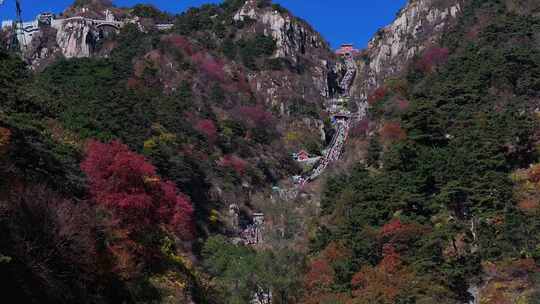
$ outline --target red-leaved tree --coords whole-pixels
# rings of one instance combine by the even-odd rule
[[[155,167],[146,161],[143,156],[130,151],[127,146],[117,141],[106,144],[98,141],[90,141],[86,148],[86,157],[82,163],[81,168],[89,178],[91,194],[95,202],[112,211],[114,215],[118,218],[122,225],[133,231],[140,231],[158,225],[162,225],[173,231],[180,237],[184,239],[189,239],[193,237],[193,208],[188,198],[177,190],[176,186],[171,182],[161,180],[157,175]]]
[[[424,234],[428,231],[426,227],[413,223],[404,223],[398,219],[393,219],[387,223],[380,229],[379,233],[379,237],[384,243],[389,244],[395,244],[399,243],[407,245],[409,241],[420,236]]]
[[[386,97],[387,93],[387,89],[384,87],[378,87],[373,93],[368,96],[368,102],[371,106],[372,105],[380,101]]]
[[[244,174],[246,169],[247,163],[246,161],[234,155],[226,155],[222,158],[221,158],[218,164],[223,167],[230,167],[240,176]]]
[[[393,235],[400,232],[401,231],[407,226],[398,219],[392,219],[391,221],[387,223],[382,227],[380,232],[381,236],[385,237]]]
[[[242,106],[238,108],[237,112],[240,119],[247,123],[248,127],[269,126],[273,121],[273,114],[265,110],[262,106],[258,105],[259,106]]]
[[[404,111],[408,109],[410,105],[410,102],[408,100],[404,99],[398,99],[396,103],[397,107],[399,110]]]
[[[383,246],[383,258],[379,264],[374,267],[366,265],[362,267],[360,271],[353,276],[351,283],[353,290],[352,294],[354,298],[361,299],[367,303],[380,303],[389,304],[394,303],[400,293],[405,292],[414,280],[414,273],[408,267],[404,266],[399,255],[391,244],[387,244]]]
[[[437,67],[443,64],[448,60],[449,52],[448,48],[432,47],[425,51],[423,55],[416,65],[417,69],[418,69],[426,73],[430,73],[434,71],[436,67]]]
[[[209,119],[205,119],[197,122],[196,127],[195,125],[196,130],[200,132],[206,136],[209,142],[213,142],[216,140],[217,134],[217,129],[213,121]]]
[[[331,288],[335,280],[335,272],[328,260],[323,257],[321,257],[311,261],[308,266],[308,272],[305,274],[303,283],[304,285],[304,295],[300,302],[300,303],[305,304],[332,303],[344,303],[345,298],[335,293]]]
[[[392,272],[396,271],[396,270],[401,263],[401,258],[394,245],[389,243],[388,243],[384,245],[383,246],[383,258],[379,264],[379,267],[386,272]]]
[[[180,49],[181,50],[186,54],[190,56],[193,54],[193,50],[191,42],[185,37],[180,35],[174,34],[173,34],[162,37],[162,41],[166,42],[176,49]]]
[[[194,54],[191,58],[193,62],[199,65],[200,70],[214,80],[221,81],[219,82],[224,82],[225,80],[224,63],[218,59],[215,58],[208,54],[199,52]]]
[[[300,303],[306,304],[325,303],[346,303],[347,297],[345,294],[336,293],[332,288],[336,279],[336,274],[333,265],[337,263],[338,264],[351,258],[352,254],[351,250],[346,247],[342,242],[334,241],[329,243],[327,247],[321,252],[319,256],[311,261],[308,266],[308,270],[304,277],[305,296],[303,298]]]

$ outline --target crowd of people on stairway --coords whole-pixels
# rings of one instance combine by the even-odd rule
[[[289,196],[298,194],[298,189],[303,187],[309,182],[314,180],[319,177],[330,164],[338,160],[342,153],[349,134],[350,129],[352,124],[365,116],[365,109],[361,108],[358,113],[353,114],[343,109],[341,113],[337,113],[334,117],[334,123],[336,131],[329,146],[320,160],[312,171],[303,176],[295,177],[295,182],[299,187],[289,191],[282,190],[276,187],[276,191],[280,197],[285,196],[289,199]],[[240,233],[240,237],[243,243],[247,245],[253,245],[262,243],[262,233],[264,218],[264,214],[254,214],[253,223],[244,228]],[[343,98],[349,97],[349,92],[354,80],[357,71],[353,55],[348,53],[343,56],[347,70],[340,84],[343,91]]]
[[[351,124],[351,120],[355,120],[358,119],[358,115],[348,115],[351,117],[341,118],[336,118],[335,127],[336,125],[336,132],[329,147],[318,164],[310,174],[299,179],[297,183],[301,187],[320,176],[328,166],[331,163],[337,161],[340,157],[346,141],[347,140]],[[353,55],[349,53],[343,55],[346,68],[346,72],[340,83],[340,87],[342,88],[344,96],[348,96],[355,77],[357,72],[356,64]],[[363,113],[362,118],[365,114],[365,111],[359,111],[359,115]]]
[[[332,140],[330,145],[319,164],[314,169],[309,176],[301,178],[298,185],[303,186],[310,181],[315,179],[321,175],[330,163],[337,161],[341,155],[345,143],[350,129],[350,123],[348,119],[337,119],[335,125],[336,123],[336,133]]]
[[[311,172],[303,176],[296,176],[293,178],[297,186],[287,190],[284,190],[276,186],[273,187],[273,195],[276,194],[279,198],[287,200],[294,198],[299,192],[301,188],[311,181],[319,177],[330,164],[338,160],[342,153],[350,131],[351,125],[366,116],[366,106],[364,105],[359,108],[358,113],[351,113],[345,109],[338,107],[337,113],[331,113],[334,117],[334,124],[336,131],[330,144],[319,161]],[[262,243],[262,238],[264,223],[264,215],[261,213],[254,214],[253,223],[241,231],[240,236],[243,243],[247,245],[254,245]],[[343,55],[347,71],[340,83],[340,86],[343,91],[343,97],[347,99],[357,71],[355,62],[352,53],[347,53]],[[256,304],[271,303],[272,299],[272,294],[261,291],[261,293],[255,294],[251,303]],[[329,104],[336,104],[330,100]]]
[[[356,64],[354,58],[352,54],[347,54],[345,55],[344,56],[344,60],[346,69],[346,73],[340,83],[340,86],[344,93],[344,95],[348,95],[349,91],[357,72]]]

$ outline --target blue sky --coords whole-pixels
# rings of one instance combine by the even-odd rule
[[[306,20],[311,24],[335,47],[348,42],[354,43],[359,47],[364,47],[376,31],[393,20],[397,11],[406,4],[406,0],[273,0],[291,10],[294,14]],[[137,3],[148,3],[153,4],[161,9],[174,13],[180,12],[189,7],[201,5],[207,3],[219,3],[219,0],[113,0],[116,6],[131,6]],[[45,11],[60,12],[74,1],[72,0],[21,0],[23,8],[23,18],[28,21],[40,12]],[[14,15],[15,0],[5,0],[4,5],[0,6],[0,20],[12,19]]]

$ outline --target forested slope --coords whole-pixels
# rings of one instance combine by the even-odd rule
[[[99,41],[95,48],[106,47],[108,52],[95,51],[86,58],[64,58],[58,53],[41,64],[38,71],[33,71],[24,62],[32,64],[37,55],[25,53],[22,58],[2,45],[0,52],[0,229],[0,265],[6,297],[26,303],[190,303],[221,302],[208,278],[199,267],[200,248],[209,234],[231,234],[226,212],[232,203],[241,207],[243,226],[251,220],[251,195],[268,190],[269,185],[300,170],[290,159],[288,150],[283,148],[284,129],[297,119],[317,120],[323,92],[313,84],[311,60],[317,60],[317,68],[326,69],[319,58],[332,58],[326,43],[309,27],[282,8],[265,1],[254,3],[258,12],[284,18],[304,35],[310,34],[310,42],[294,42],[304,53],[278,53],[283,46],[266,30],[270,25],[250,18],[234,19],[246,1],[226,1],[222,4],[194,8],[178,16],[167,15],[150,6],[139,5],[131,9],[112,8],[110,1],[77,1],[64,15],[100,18],[103,9],[112,10],[116,17],[135,18],[140,24],[128,24],[116,33]],[[174,23],[172,30],[160,31],[149,25],[165,21]],[[300,94],[290,93],[298,86],[304,86],[306,95],[314,97],[309,101],[303,100]],[[318,145],[319,129],[305,135]],[[282,88],[266,91],[257,87],[278,83]],[[326,81],[324,69],[316,76]]]
[[[370,97],[370,141],[366,160],[349,171],[329,179],[323,193],[321,226],[312,243],[313,258],[307,280],[313,303],[321,303],[320,297],[351,303],[466,303],[474,298],[481,303],[538,303],[540,283],[538,273],[540,224],[537,180],[539,119],[537,114],[540,84],[540,20],[532,8],[527,9],[514,1],[468,1],[456,26],[409,64],[405,76],[387,80]]]

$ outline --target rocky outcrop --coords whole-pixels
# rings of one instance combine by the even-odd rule
[[[115,15],[111,10],[107,9],[99,14],[93,14],[100,19],[94,19],[87,16],[90,12],[87,8],[83,7],[79,9],[81,15],[65,18],[56,19],[52,14],[42,14],[37,17],[36,20],[24,23],[22,34],[18,35],[19,44],[23,45],[24,56],[27,62],[30,63],[31,67],[38,70],[58,58],[75,58],[88,57],[96,55],[102,55],[96,47],[99,41],[105,39],[118,30],[127,22],[136,22],[136,20],[126,19],[124,21],[117,21]],[[11,26],[1,29],[8,33],[12,32]]]
[[[89,57],[92,53],[93,45],[95,45],[99,32],[91,23],[84,19],[76,19],[74,20],[69,20],[64,22],[60,22],[56,28],[57,30],[56,40],[59,48],[64,57],[69,58]]]
[[[406,6],[402,9],[393,23],[380,30],[369,43],[367,48],[363,53],[359,62],[359,75],[356,87],[356,95],[365,99],[369,93],[381,85],[385,79],[398,75],[404,70],[408,62],[430,45],[436,44],[441,35],[448,27],[452,25],[462,10],[465,0],[410,0]]]
[[[40,70],[61,56],[61,52],[56,42],[57,30],[51,27],[42,28],[42,29],[34,34],[31,41],[27,45],[25,53],[26,60],[31,63],[31,67],[36,70]]]
[[[290,63],[292,68],[288,71],[263,71],[252,73],[249,78],[252,85],[268,103],[280,109],[282,113],[286,112],[286,103],[294,99],[301,99],[311,102],[320,102],[329,94],[327,78],[332,67],[333,55],[329,46],[319,33],[306,23],[292,15],[287,11],[276,5],[262,5],[260,1],[254,0],[248,0],[238,12],[234,15],[233,19],[238,22],[247,22],[252,21],[246,32],[260,33],[273,38],[276,43],[276,49],[272,57],[276,59],[283,59]]]
[[[306,23],[293,16],[289,13],[277,6],[261,6],[257,0],[248,0],[242,8],[233,17],[235,21],[244,21],[248,19],[255,20],[264,26],[264,33],[273,37],[276,42],[277,49],[273,57],[280,58],[286,58],[291,60],[296,64],[298,60],[298,57],[308,54],[314,50],[321,50],[325,51],[329,49],[328,45],[319,34]]]

